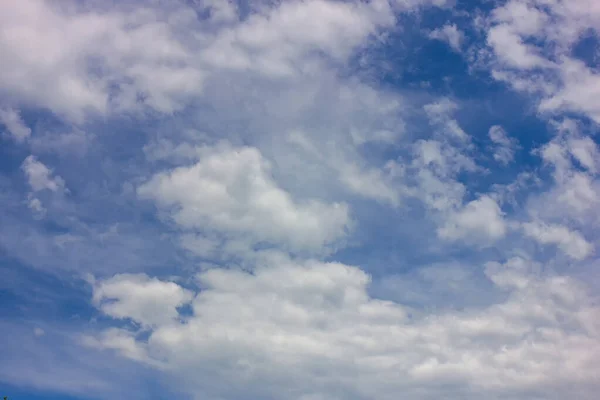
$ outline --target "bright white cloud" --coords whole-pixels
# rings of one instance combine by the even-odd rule
[[[184,229],[215,231],[238,241],[246,248],[263,242],[280,245],[292,251],[320,253],[327,246],[333,244],[344,236],[350,224],[348,205],[339,203],[329,204],[314,200],[296,201],[288,193],[277,186],[270,174],[271,166],[256,148],[226,148],[204,148],[199,162],[191,166],[177,168],[167,173],[160,173],[138,188],[139,195],[145,198],[154,199],[160,205],[171,209],[174,221]]]
[[[443,395],[474,399],[494,392],[497,396],[534,394],[549,399],[562,399],[572,385],[595,385],[600,366],[600,350],[598,318],[600,312],[574,282],[564,277],[535,275],[532,263],[515,258],[505,265],[489,264],[485,272],[498,289],[509,293],[505,301],[478,310],[450,311],[419,317],[410,315],[410,310],[400,304],[371,298],[367,293],[369,277],[358,268],[336,263],[307,262],[299,264],[289,262],[257,269],[253,274],[235,270],[212,269],[199,275],[201,291],[193,302],[193,315],[181,324],[169,323],[155,328],[147,341],[137,341],[124,330],[117,335],[131,338],[120,344],[101,335],[93,342],[98,346],[118,350],[125,356],[148,363],[157,362],[172,373],[179,386],[197,397],[239,398],[243,395],[264,398],[274,394],[283,399],[334,398],[341,392],[345,398],[367,398],[395,399],[399,391],[416,399],[425,399]],[[471,388],[468,395],[448,393],[447,385],[466,385]]]
[[[495,200],[487,196],[483,196],[478,199],[472,201],[468,203],[460,210],[451,214],[443,226],[438,229],[438,235],[442,238],[447,240],[468,239],[473,241],[486,240],[496,240],[501,238],[506,234],[507,228],[503,213]]]
[[[114,318],[129,318],[141,325],[151,327],[175,322],[178,316],[177,308],[190,302],[193,297],[191,293],[172,282],[164,282],[154,278],[150,278],[144,274],[132,275],[117,275],[117,276],[99,283],[94,288],[93,302],[104,313]]]
[[[77,11],[85,8],[72,8],[67,4],[58,4],[40,0],[26,0],[17,2],[3,2],[0,6],[0,50],[3,55],[3,73],[0,79],[0,89],[16,101],[52,110],[80,123],[87,112],[105,113],[111,108],[131,110],[137,108],[141,102],[158,111],[170,112],[182,106],[181,100],[200,89],[204,75],[200,69],[190,65],[190,56],[185,47],[174,38],[172,27],[165,19],[176,26],[178,17],[185,19],[185,12],[160,14],[157,10],[148,9],[144,12],[125,12]]]
[[[600,314],[596,301],[575,278],[563,274],[587,274],[598,238],[600,194],[598,145],[571,121],[550,123],[557,129],[550,141],[531,153],[532,166],[515,164],[515,152],[544,136],[514,139],[499,125],[520,127],[522,115],[510,115],[511,126],[499,111],[468,97],[469,84],[445,98],[457,83],[451,74],[433,91],[434,82],[405,82],[413,77],[412,36],[402,34],[403,11],[450,3],[442,0],[304,1],[254,1],[249,4],[212,0],[107,4],[95,1],[61,3],[39,0],[0,3],[0,51],[4,57],[0,81],[1,119],[10,135],[31,147],[21,167],[31,190],[27,196],[13,194],[10,174],[1,174],[0,248],[23,263],[95,272],[92,303],[107,317],[86,325],[85,346],[110,350],[157,371],[167,384],[197,399],[397,399],[399,394],[410,399],[596,399],[600,369]],[[480,44],[457,10],[446,10],[455,20],[429,33],[429,39],[441,40],[497,78],[535,98],[542,117],[567,111],[582,113],[597,121],[596,70],[571,54],[584,28],[597,29],[599,10],[593,1],[509,0],[476,17],[475,26],[484,30]],[[47,207],[48,225],[15,216],[21,209],[42,217]],[[37,127],[33,137],[16,110],[23,108]],[[561,253],[537,251],[539,245],[557,246]],[[3,379],[30,376],[5,369]],[[40,387],[56,388],[45,371]],[[65,176],[74,195],[66,199],[56,195],[66,192]],[[484,170],[489,151],[497,162]],[[146,216],[155,204],[159,221]],[[69,232],[45,232],[55,225]],[[377,271],[375,285],[366,271]],[[346,265],[360,259],[361,267]]]
[[[210,10],[208,21],[198,21],[196,9],[178,2],[165,9],[146,7],[142,11],[124,7],[108,11],[90,11],[83,7],[70,7],[41,0],[26,0],[18,2],[3,2],[0,6],[0,50],[4,56],[4,72],[0,80],[0,89],[18,101],[50,109],[80,123],[89,112],[104,114],[113,111],[136,111],[145,106],[155,111],[169,114],[183,108],[186,103],[201,95],[206,77],[226,71],[252,71],[264,76],[278,78],[313,72],[323,64],[323,54],[327,54],[335,62],[345,61],[354,49],[382,28],[390,26],[395,22],[393,10],[387,1],[363,3],[344,3],[319,0],[283,2],[277,7],[265,7],[262,13],[254,13],[241,22],[233,4],[209,2],[202,7]],[[194,30],[196,35],[181,34]]]

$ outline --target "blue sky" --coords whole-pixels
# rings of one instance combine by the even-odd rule
[[[503,1],[397,0],[181,1],[123,2],[22,0],[0,4],[0,214],[0,323],[5,339],[0,344],[0,395],[16,399],[100,399],[317,400],[408,399],[595,399],[600,373],[600,283],[599,262],[600,152],[598,145],[600,74],[598,69],[600,4],[593,0],[515,0]]]

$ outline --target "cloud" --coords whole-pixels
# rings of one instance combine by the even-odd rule
[[[460,53],[462,49],[462,44],[464,40],[464,34],[459,30],[455,24],[447,24],[442,27],[435,29],[429,33],[429,38],[442,41],[447,43],[453,50]]]
[[[438,126],[447,135],[464,141],[468,140],[468,135],[458,124],[456,120],[452,118],[452,115],[460,106],[448,98],[443,98],[436,102],[425,105],[424,109],[433,124]]]
[[[438,229],[438,235],[442,238],[448,240],[455,240],[463,238],[471,238],[471,240],[496,240],[502,238],[506,233],[507,229],[502,212],[495,200],[487,196],[483,196],[478,199],[472,201],[468,203],[460,210],[451,214],[443,226]]]
[[[582,29],[597,30],[597,6],[591,1],[508,0],[480,10],[439,0],[305,1],[220,1],[122,2],[25,0],[0,4],[0,52],[5,55],[0,85],[0,103],[7,120],[36,130],[4,143],[0,168],[0,251],[10,293],[8,306],[32,322],[22,329],[5,323],[10,339],[3,348],[16,364],[0,370],[1,382],[77,396],[161,398],[317,400],[322,399],[430,399],[495,400],[597,398],[600,351],[597,260],[600,153],[595,138],[595,68],[581,52]],[[460,55],[432,64],[430,40],[443,40]],[[422,22],[444,22],[427,28],[423,37]],[[87,287],[73,277],[90,276]],[[69,308],[55,299],[67,295]]]
[[[11,108],[4,108],[0,110],[0,122],[5,126],[9,133],[15,141],[19,143],[23,142],[28,139],[31,135],[31,129],[28,127],[26,125],[22,119],[19,112]]]
[[[114,318],[130,318],[141,325],[149,327],[163,325],[176,320],[178,313],[177,308],[191,301],[192,297],[190,292],[171,282],[164,282],[154,279],[142,274],[132,275],[126,275],[122,274],[102,282],[94,288],[93,302],[104,313]]]
[[[540,244],[555,244],[564,252],[569,256],[577,260],[581,260],[586,258],[592,253],[594,248],[592,244],[586,241],[584,237],[578,232],[572,231],[563,226],[557,225],[549,225],[537,223],[524,223],[523,228],[526,235],[533,238]]]
[[[380,28],[389,26],[395,22],[394,15],[388,1],[380,1],[369,3],[339,3],[320,0],[284,2],[278,7],[267,9],[265,15],[258,13],[252,15],[242,23],[234,27],[221,31],[219,35],[207,49],[203,59],[213,67],[240,70],[252,70],[274,77],[286,77],[308,72],[323,61],[323,53],[335,61],[344,61],[350,55],[352,50]],[[320,54],[317,58],[312,55]]]
[[[0,81],[0,91],[18,102],[49,109],[74,121],[81,122],[87,113],[105,114],[111,109],[135,110],[140,102],[159,112],[171,112],[182,106],[181,100],[200,88],[203,78],[203,72],[189,63],[190,56],[185,47],[174,38],[172,27],[164,18],[171,18],[170,23],[177,24],[176,12],[163,14],[149,8],[146,13],[105,11],[83,11],[86,7],[71,7],[67,4],[59,5],[40,0],[27,0],[18,3],[8,2],[0,5],[0,48],[4,56],[4,73]],[[185,22],[185,9],[179,15]]]
[[[199,274],[201,290],[193,302],[193,314],[182,324],[167,323],[154,329],[148,340],[131,342],[126,347],[113,345],[101,336],[97,339],[100,346],[116,349],[134,360],[139,350],[152,360],[157,356],[192,396],[240,398],[244,396],[291,399],[306,398],[370,398],[393,399],[400,391],[413,398],[432,398],[448,392],[448,385],[469,385],[469,392],[454,392],[461,398],[479,398],[486,393],[498,397],[528,393],[550,399],[561,399],[571,385],[593,385],[599,369],[598,310],[572,280],[559,276],[540,276],[533,273],[535,266],[523,259],[514,259],[504,265],[490,263],[485,272],[498,289],[508,293],[506,300],[482,309],[442,312],[421,317],[411,315],[410,309],[400,304],[371,298],[367,293],[369,278],[361,269],[341,264],[310,261],[297,264],[289,261],[259,268],[251,274],[237,270],[214,269]]]
[[[295,201],[288,193],[277,186],[270,174],[271,165],[255,147],[233,148],[227,147],[202,149],[202,155],[196,164],[157,174],[137,189],[141,197],[155,200],[159,205],[168,208],[175,223],[185,230],[214,232],[224,234],[226,238],[239,239],[242,247],[250,250],[253,246],[263,243],[282,246],[292,252],[320,253],[328,246],[343,238],[351,222],[347,205],[340,203],[326,204],[317,200]]]
[[[495,145],[493,158],[505,166],[514,160],[515,152],[519,148],[518,141],[514,138],[509,137],[506,131],[501,126],[495,125],[489,129],[488,135],[490,139]]]
[[[551,113],[563,111],[577,112],[600,122],[600,114],[591,99],[598,93],[600,79],[595,71],[573,55],[572,50],[585,31],[598,33],[597,24],[600,19],[600,10],[594,2],[587,0],[577,0],[566,3],[556,1],[548,2],[536,0],[511,0],[495,8],[487,22],[487,43],[496,58],[493,67],[493,76],[497,79],[504,81],[518,90],[537,94],[540,111]]]
[[[35,192],[41,191],[46,189],[55,192],[63,192],[65,189],[65,181],[59,176],[53,176],[53,171],[41,162],[34,156],[30,154],[24,161],[21,166],[22,169],[26,176],[31,189]]]
[[[179,110],[202,93],[204,84],[210,75],[228,70],[246,72],[250,71],[273,78],[310,73],[322,63],[326,53],[333,62],[344,62],[353,50],[381,28],[391,26],[395,21],[393,10],[387,1],[367,3],[339,3],[320,0],[285,2],[276,7],[264,8],[262,13],[253,13],[241,22],[235,7],[208,3],[198,10],[182,2],[174,2],[167,8],[145,7],[143,11],[124,6],[102,11],[87,7],[60,6],[43,0],[28,0],[17,3],[3,3],[0,9],[0,49],[4,55],[4,73],[0,81],[0,92],[18,102],[49,109],[80,124],[87,115],[149,110],[169,114]],[[209,10],[208,20],[199,21],[197,15],[204,9]],[[192,29],[196,35],[186,35]]]
[[[31,195],[29,196],[28,197],[28,202],[27,204],[30,210],[38,217],[43,217],[45,214],[47,210],[46,209],[42,204],[41,200]]]
[[[579,225],[596,220],[597,218],[593,210],[600,201],[600,185],[597,174],[597,161],[598,149],[596,144],[587,137],[581,134],[578,125],[571,120],[566,120],[556,126],[556,135],[552,140],[541,147],[538,152],[546,166],[550,168],[553,176],[554,184],[543,198],[538,199],[535,209],[530,212],[534,215],[540,215],[552,219],[555,213],[550,209],[558,207],[562,208],[561,217]]]

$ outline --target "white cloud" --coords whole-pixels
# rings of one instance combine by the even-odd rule
[[[253,70],[273,77],[289,77],[299,73],[309,72],[323,61],[323,53],[335,61],[343,61],[350,55],[352,50],[380,28],[392,25],[396,20],[387,0],[365,3],[344,3],[319,0],[302,1],[282,2],[279,6],[268,9],[264,14],[254,14],[242,23],[232,28],[223,30],[208,48],[203,56],[204,60],[213,67],[240,70]],[[313,55],[317,53],[321,53],[318,58]]]
[[[547,66],[546,60],[539,55],[533,47],[524,43],[522,38],[511,29],[510,25],[506,24],[501,24],[495,26],[488,31],[488,36],[487,41],[501,61],[510,67],[526,70]]]
[[[578,112],[588,116],[597,122],[600,121],[600,111],[593,100],[600,91],[600,77],[596,72],[574,57],[572,50],[585,31],[599,33],[600,9],[595,1],[589,0],[575,0],[567,2],[538,0],[513,0],[502,4],[493,10],[487,24],[487,42],[496,58],[492,63],[493,75],[496,79],[505,81],[516,89],[538,94],[540,111],[556,113],[562,111]]]
[[[552,170],[554,181],[554,185],[537,203],[532,209],[532,214],[536,215],[543,211],[550,216],[556,213],[552,210],[560,207],[562,217],[578,223],[590,223],[598,219],[595,209],[600,202],[600,183],[597,176],[599,154],[597,146],[589,137],[582,136],[574,122],[566,120],[557,126],[557,136],[552,140],[540,148],[539,153],[542,159]]]
[[[3,55],[3,73],[0,79],[0,89],[14,101],[48,109],[81,123],[87,112],[106,113],[110,108],[135,110],[141,100],[156,111],[171,112],[182,106],[182,101],[200,89],[204,74],[196,67],[190,66],[190,55],[182,44],[177,41],[167,20],[176,26],[176,13],[148,9],[144,12],[86,11],[79,12],[65,4],[58,4],[40,0],[25,0],[17,2],[3,2],[0,6],[0,50]]]
[[[506,131],[501,126],[495,125],[489,129],[488,135],[491,141],[496,145],[494,149],[494,159],[504,165],[508,164],[514,160],[515,153],[518,148],[518,141],[514,138],[509,137]]]
[[[356,47],[383,28],[391,26],[395,21],[394,13],[388,1],[348,3],[319,0],[283,2],[275,7],[264,7],[241,21],[233,4],[225,2],[208,2],[200,8],[210,9],[208,21],[199,21],[196,8],[176,1],[167,7],[147,6],[142,9],[116,5],[108,12],[85,7],[71,7],[42,0],[24,0],[17,2],[3,2],[0,6],[0,50],[4,56],[0,88],[12,101],[49,109],[76,122],[82,122],[88,113],[105,114],[114,111],[138,111],[147,107],[154,111],[169,114],[182,109],[202,93],[205,81],[209,76],[230,71],[253,72],[268,78],[290,77],[297,74],[312,73],[329,62],[344,62]]]
[[[550,225],[537,222],[523,223],[523,228],[526,235],[532,238],[541,244],[553,244],[558,246],[560,250],[576,260],[582,260],[592,254],[594,246],[590,243],[578,232],[569,230],[567,227],[559,225]]]
[[[161,367],[169,371],[178,386],[196,397],[237,398],[244,396],[287,399],[328,398],[363,398],[396,399],[399,392],[416,399],[440,397],[477,399],[487,395],[519,397],[535,395],[549,399],[562,399],[573,385],[597,385],[596,375],[600,371],[599,310],[572,280],[558,276],[537,276],[525,260],[513,259],[508,264],[489,264],[485,271],[498,289],[509,293],[505,301],[480,309],[434,313],[410,317],[410,310],[398,303],[374,299],[367,294],[368,276],[357,268],[336,263],[306,262],[299,264],[287,262],[257,269],[251,274],[236,270],[211,269],[198,276],[202,289],[193,302],[193,315],[183,323],[156,326],[147,341],[137,340],[126,331],[108,331],[109,337],[129,338],[121,346],[101,335],[92,340],[95,346],[118,350],[127,357],[147,363],[160,362]],[[470,387],[467,395],[457,385]],[[592,391],[580,398],[592,400]]]
[[[160,173],[138,188],[139,195],[145,198],[154,199],[160,205],[171,209],[174,221],[184,229],[215,231],[252,246],[261,243],[277,244],[292,251],[319,253],[345,235],[350,223],[348,206],[340,203],[328,204],[315,200],[295,201],[288,193],[277,186],[270,174],[271,166],[256,148],[204,148],[199,162],[189,167],[179,167],[167,173]]]
[[[154,278],[150,278],[143,274],[122,274],[96,284],[94,290],[93,303],[104,313],[114,318],[129,318],[144,326],[149,327],[168,324],[176,321],[178,314],[177,308],[190,302],[193,297],[191,293],[172,282],[164,282]]]
[[[461,52],[462,46],[464,39],[464,34],[459,30],[455,24],[447,24],[442,27],[434,30],[428,34],[430,38],[442,41],[447,43],[453,50],[457,52]]]
[[[97,174],[75,191],[76,212],[52,209],[53,222],[73,231],[47,236],[28,226],[15,235],[11,223],[1,224],[0,245],[29,262],[92,269],[106,277],[93,284],[95,307],[115,321],[113,327],[94,334],[100,324],[85,324],[87,347],[113,350],[128,358],[156,369],[178,390],[200,399],[396,399],[399,393],[412,400],[450,399],[595,398],[600,355],[600,314],[596,304],[572,278],[550,274],[563,268],[560,255],[546,264],[526,257],[534,242],[553,245],[580,262],[593,254],[599,197],[597,144],[580,133],[560,133],[538,152],[553,178],[547,192],[529,192],[546,170],[526,169],[511,183],[512,167],[498,174],[478,166],[480,144],[492,142],[494,157],[502,166],[512,161],[519,143],[497,125],[488,130],[489,139],[470,136],[465,130],[479,131],[479,116],[464,103],[395,87],[388,89],[353,76],[353,54],[372,39],[390,44],[384,30],[394,25],[397,12],[445,1],[257,1],[245,7],[230,1],[154,2],[142,6],[127,2],[96,9],[99,1],[72,6],[37,0],[0,4],[0,51],[6,55],[6,74],[0,77],[0,95],[20,105],[54,113],[53,118],[86,123],[88,113],[107,118],[98,131],[117,126],[118,144],[76,128],[70,133],[41,132],[28,140],[32,153],[57,152],[62,167],[75,165],[65,148],[98,162]],[[492,75],[541,98],[542,111],[577,110],[593,116],[595,108],[574,95],[578,89],[593,96],[594,71],[563,58],[547,55],[554,48],[537,45],[558,32],[546,28],[549,9],[559,12],[552,1],[505,1],[484,22]],[[25,204],[41,216],[46,196],[66,191],[63,179],[32,155],[22,165],[32,190]],[[418,278],[392,282],[387,293],[396,301],[382,300],[365,270],[329,260],[367,258],[366,266],[384,275],[402,268]],[[447,41],[454,50],[463,51],[465,39],[454,24],[432,31],[431,38]],[[161,275],[175,263],[180,274],[164,280],[124,271],[160,268]],[[148,217],[140,199],[153,201],[165,226]],[[136,132],[121,137],[121,118],[111,118],[123,111]],[[414,259],[451,259],[448,265],[416,266]],[[486,268],[463,269],[472,259],[509,261],[483,263]],[[130,225],[112,225],[122,214],[131,214]],[[127,146],[149,140],[143,151]],[[155,231],[160,240],[147,240],[147,230]],[[190,276],[199,272],[197,286],[190,285]],[[153,123],[141,121],[148,111]],[[563,5],[567,16],[574,2]],[[337,254],[345,243],[354,246]]]
[[[34,192],[41,191],[47,189],[53,192],[63,192],[65,189],[65,181],[59,176],[53,176],[53,171],[41,162],[34,156],[30,154],[24,161],[21,166],[22,169],[27,177],[30,186]]]
[[[26,125],[22,119],[19,112],[11,108],[0,108],[0,123],[4,125],[14,140],[19,143],[23,142],[28,139],[31,135],[31,129],[28,127]]]
[[[442,238],[448,240],[467,239],[475,241],[484,240],[496,240],[501,238],[506,234],[507,228],[502,211],[495,200],[488,196],[483,196],[478,199],[472,201],[466,204],[463,208],[456,212],[451,213],[444,225],[438,229],[438,235]]]

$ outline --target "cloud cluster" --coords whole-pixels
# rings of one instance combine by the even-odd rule
[[[600,150],[594,135],[600,115],[595,102],[598,69],[576,51],[584,35],[597,35],[600,9],[593,0],[508,0],[470,14],[445,0],[336,0],[113,2],[24,0],[0,3],[0,53],[4,57],[0,81],[0,120],[6,141],[0,147],[0,259],[24,264],[9,268],[16,288],[5,288],[16,299],[57,305],[56,292],[76,291],[84,305],[46,314],[62,321],[5,324],[14,335],[1,349],[22,360],[15,372],[0,368],[0,381],[82,396],[125,396],[127,381],[150,382],[183,398],[231,400],[432,399],[497,400],[597,398],[600,369],[600,311],[597,294]],[[460,79],[440,75],[438,85],[414,59],[429,39],[445,41],[456,54],[441,63],[443,75],[454,58],[464,57]],[[505,119],[485,98],[501,98],[502,84],[489,89],[493,79],[526,96],[544,127],[542,133],[522,129],[525,111]],[[45,366],[60,358],[64,354],[54,381]],[[100,360],[110,373],[99,371],[93,360]],[[64,378],[77,368],[77,382]],[[472,82],[482,85],[483,102]],[[87,287],[72,277],[86,277]]]
[[[600,10],[598,3],[592,0],[576,0],[572,1],[552,0],[511,0],[494,9],[485,24],[487,43],[493,54],[492,76],[507,83],[517,90],[540,95],[539,110],[543,112],[554,113],[567,111],[579,113],[600,122],[600,113],[592,99],[598,94],[600,81],[597,71],[583,59],[576,57],[574,50],[586,34],[597,35]]]
[[[158,174],[138,188],[139,196],[156,200],[160,205],[171,209],[172,217],[176,224],[189,231],[202,230],[209,234],[224,234],[228,240],[221,252],[250,252],[258,245],[277,245],[292,252],[318,253],[344,236],[350,224],[350,218],[347,205],[338,203],[328,204],[315,200],[299,204],[285,191],[278,187],[270,176],[270,165],[256,148],[230,148],[220,149],[206,148],[201,150],[200,161],[190,167],[179,167],[170,172]],[[207,256],[217,248],[192,248]]]
[[[147,339],[135,339],[135,331],[111,331],[96,339],[96,344],[150,364],[158,363],[199,398],[241,398],[250,397],[297,399],[350,398],[396,398],[399,391],[412,398],[435,398],[453,387],[470,387],[468,391],[454,393],[461,398],[507,398],[533,392],[549,399],[563,399],[567,386],[591,384],[600,371],[600,326],[598,322],[600,311],[575,282],[565,277],[539,277],[533,261],[515,258],[505,264],[491,263],[486,266],[486,274],[498,290],[507,292],[506,300],[488,307],[420,315],[402,304],[372,298],[367,291],[369,277],[358,268],[337,263],[280,261],[272,265],[264,265],[252,274],[236,270],[211,270],[198,275],[199,291],[191,303],[193,314],[180,322],[174,321],[175,301],[165,313],[163,323],[155,326]],[[97,300],[109,296],[115,301],[107,313],[143,322],[147,307],[147,282],[136,277],[120,276],[101,283],[94,295]],[[155,282],[153,298],[158,300],[164,290],[186,292],[172,282]],[[114,341],[115,335],[131,338],[126,341]],[[592,394],[580,398],[593,399]]]

